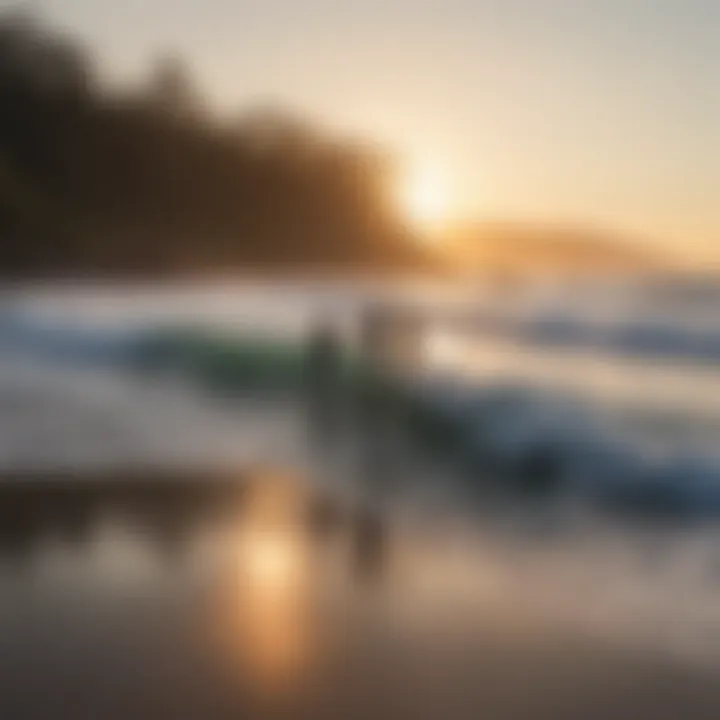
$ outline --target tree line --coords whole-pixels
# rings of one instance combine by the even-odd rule
[[[145,82],[124,90],[101,80],[90,55],[78,41],[30,17],[15,14],[0,17],[0,273],[6,277],[31,275],[220,272],[249,268],[341,267],[358,269],[416,267],[425,263],[418,246],[390,199],[393,176],[393,160],[373,147],[322,132],[284,111],[257,108],[231,120],[218,118],[204,106],[185,66],[175,57],[160,59]]]

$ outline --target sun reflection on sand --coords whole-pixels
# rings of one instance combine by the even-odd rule
[[[301,682],[314,657],[316,638],[313,633],[311,605],[311,567],[309,551],[298,513],[297,491],[290,484],[269,482],[257,487],[244,510],[242,521],[233,542],[235,568],[233,581],[226,594],[224,616],[233,654],[240,661],[243,672],[248,674],[255,688],[268,696],[278,695]]]
[[[307,588],[303,554],[297,538],[289,531],[258,531],[245,537],[241,550],[242,564],[240,575],[242,610],[247,660],[261,683],[275,690],[296,677],[310,660],[311,642],[306,592]]]

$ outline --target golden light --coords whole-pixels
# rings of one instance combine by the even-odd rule
[[[314,639],[309,611],[310,567],[306,544],[299,518],[303,505],[293,484],[283,482],[281,478],[267,478],[266,482],[258,486],[245,507],[242,522],[233,538],[237,574],[228,594],[227,623],[223,629],[243,665],[243,672],[253,679],[255,691],[268,698],[281,697],[287,687],[299,681],[312,659]]]
[[[459,339],[449,334],[438,331],[432,331],[425,337],[424,348],[424,355],[431,366],[441,367],[456,364],[465,354]]]
[[[253,587],[258,588],[270,595],[282,595],[297,584],[302,560],[300,550],[294,538],[288,533],[269,531],[265,532],[259,531],[245,539],[245,545],[241,560],[249,581]]]
[[[449,190],[446,180],[438,170],[430,166],[417,166],[410,169],[403,178],[399,190],[399,199],[401,207],[410,220],[422,229],[433,230],[448,220],[449,208]]]

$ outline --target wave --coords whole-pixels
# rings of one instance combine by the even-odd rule
[[[500,385],[482,385],[457,377],[432,375],[414,379],[407,398],[409,427],[416,451],[457,471],[462,491],[507,493],[525,497],[531,494],[583,502],[602,511],[647,518],[696,519],[720,517],[720,459],[711,453],[667,448],[659,451],[638,434],[606,419],[595,404],[564,393],[517,382]],[[255,387],[264,390],[296,390],[302,382],[303,351],[297,342],[259,337],[223,338],[198,329],[180,332],[162,327],[143,327],[104,329],[71,327],[15,314],[5,316],[0,323],[0,346],[30,351],[58,362],[114,364],[123,369],[148,368],[182,374],[208,390]],[[643,335],[636,325],[628,324],[602,336],[625,348],[655,348],[658,353],[694,345],[675,342],[684,329],[672,327],[672,333]],[[546,317],[525,324],[525,333],[534,346],[547,342],[575,344],[588,326]],[[704,344],[704,352],[715,358],[712,344]]]
[[[692,453],[657,453],[620,428],[609,426],[588,407],[570,398],[524,386],[501,386],[480,388],[446,378],[439,381],[429,381],[420,391],[416,412],[422,419],[414,425],[423,447],[457,466],[466,488],[504,492],[517,497],[532,494],[584,502],[598,509],[635,517],[697,520],[720,517],[720,458]]]
[[[626,319],[613,321],[594,321],[590,318],[548,314],[533,317],[515,318],[489,312],[475,317],[472,327],[473,332],[480,335],[500,338],[539,348],[565,350],[583,350],[599,353],[642,358],[654,360],[689,361],[714,364],[720,362],[720,327],[709,324],[689,323],[678,318],[663,321],[651,318]]]

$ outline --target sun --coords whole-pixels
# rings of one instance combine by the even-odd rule
[[[402,178],[399,190],[399,199],[401,208],[411,222],[421,229],[432,230],[443,224],[448,219],[449,207],[449,191],[445,177],[436,169],[430,166],[416,166],[409,169]]]

